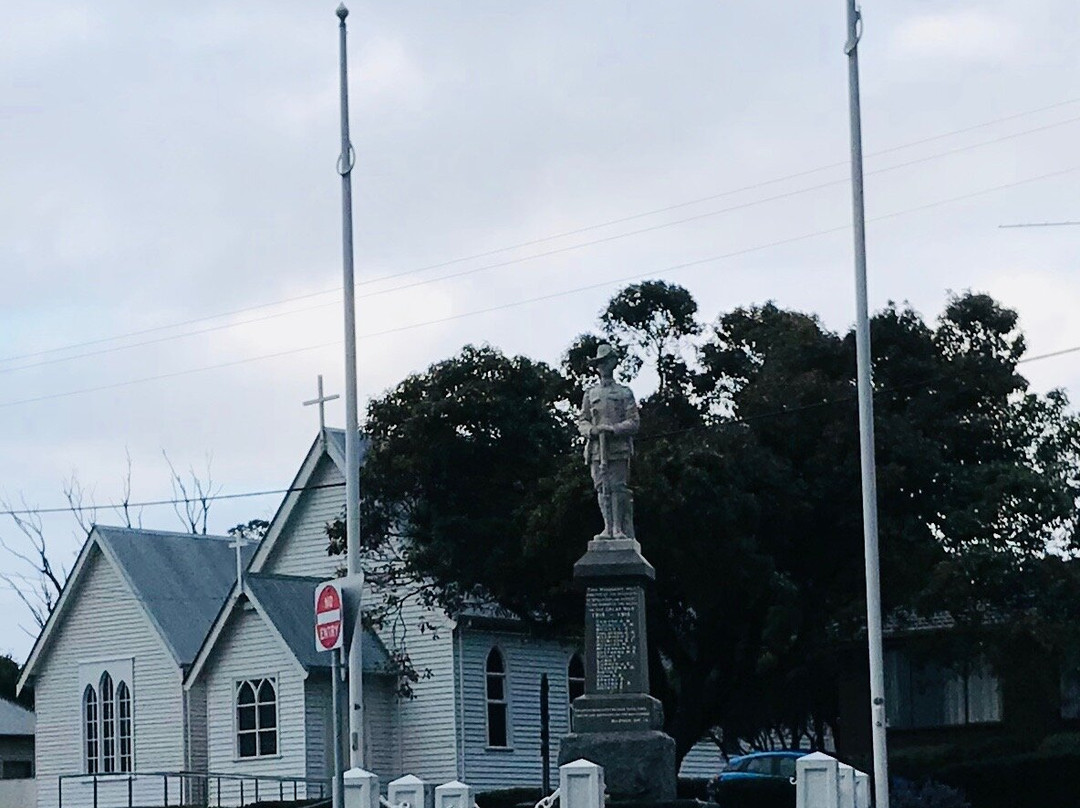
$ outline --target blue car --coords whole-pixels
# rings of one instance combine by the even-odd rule
[[[723,808],[788,808],[795,806],[795,787],[793,782],[796,772],[796,760],[805,755],[807,751],[775,751],[755,753],[731,758],[728,767],[712,782],[712,798]]]

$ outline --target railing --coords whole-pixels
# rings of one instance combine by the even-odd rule
[[[64,808],[65,782],[68,787],[68,808],[147,808],[152,805],[164,807],[219,808],[228,805],[245,805],[262,801],[296,802],[312,808],[329,804],[330,781],[326,779],[255,774],[174,771],[170,772],[139,772],[108,774],[67,774],[58,776],[58,808]],[[160,779],[160,789],[146,785]],[[223,782],[227,785],[224,803],[222,786]]]

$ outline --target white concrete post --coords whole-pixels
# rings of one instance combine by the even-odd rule
[[[392,781],[388,785],[388,801],[396,807],[406,802],[410,808],[427,808],[425,794],[426,790],[424,781],[414,775],[407,775]]]
[[[344,800],[344,808],[379,808],[379,779],[377,775],[360,768],[352,768],[343,773]]]
[[[796,808],[836,808],[839,803],[839,784],[838,761],[825,753],[817,752],[798,758],[796,762]]]
[[[855,773],[855,808],[871,808],[871,803],[869,774],[856,770]]]
[[[604,808],[605,793],[604,768],[583,758],[559,767],[560,779],[560,800],[563,808]]]
[[[842,762],[838,764],[838,804],[839,808],[855,808],[855,771],[853,767]]]
[[[464,783],[455,780],[439,786],[435,788],[435,808],[474,808],[474,792],[472,788]]]

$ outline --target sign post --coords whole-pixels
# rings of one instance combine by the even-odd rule
[[[332,655],[331,672],[332,694],[333,761],[332,808],[343,808],[342,774],[343,770],[341,723],[341,673],[340,658],[344,635],[343,624],[344,620],[343,595],[339,581],[328,581],[318,585],[315,590],[314,612],[315,640],[317,651],[329,651]]]

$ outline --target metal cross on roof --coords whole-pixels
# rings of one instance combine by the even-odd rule
[[[323,377],[320,373],[317,378],[317,388],[318,394],[316,398],[303,402],[304,407],[317,404],[319,408],[319,413],[320,435],[325,428],[325,403],[341,398],[338,394],[327,396],[324,395],[323,386]]]
[[[243,576],[243,572],[242,549],[250,543],[249,541],[236,533],[235,539],[227,545],[236,551],[236,581],[239,589],[242,593],[244,589]]]

